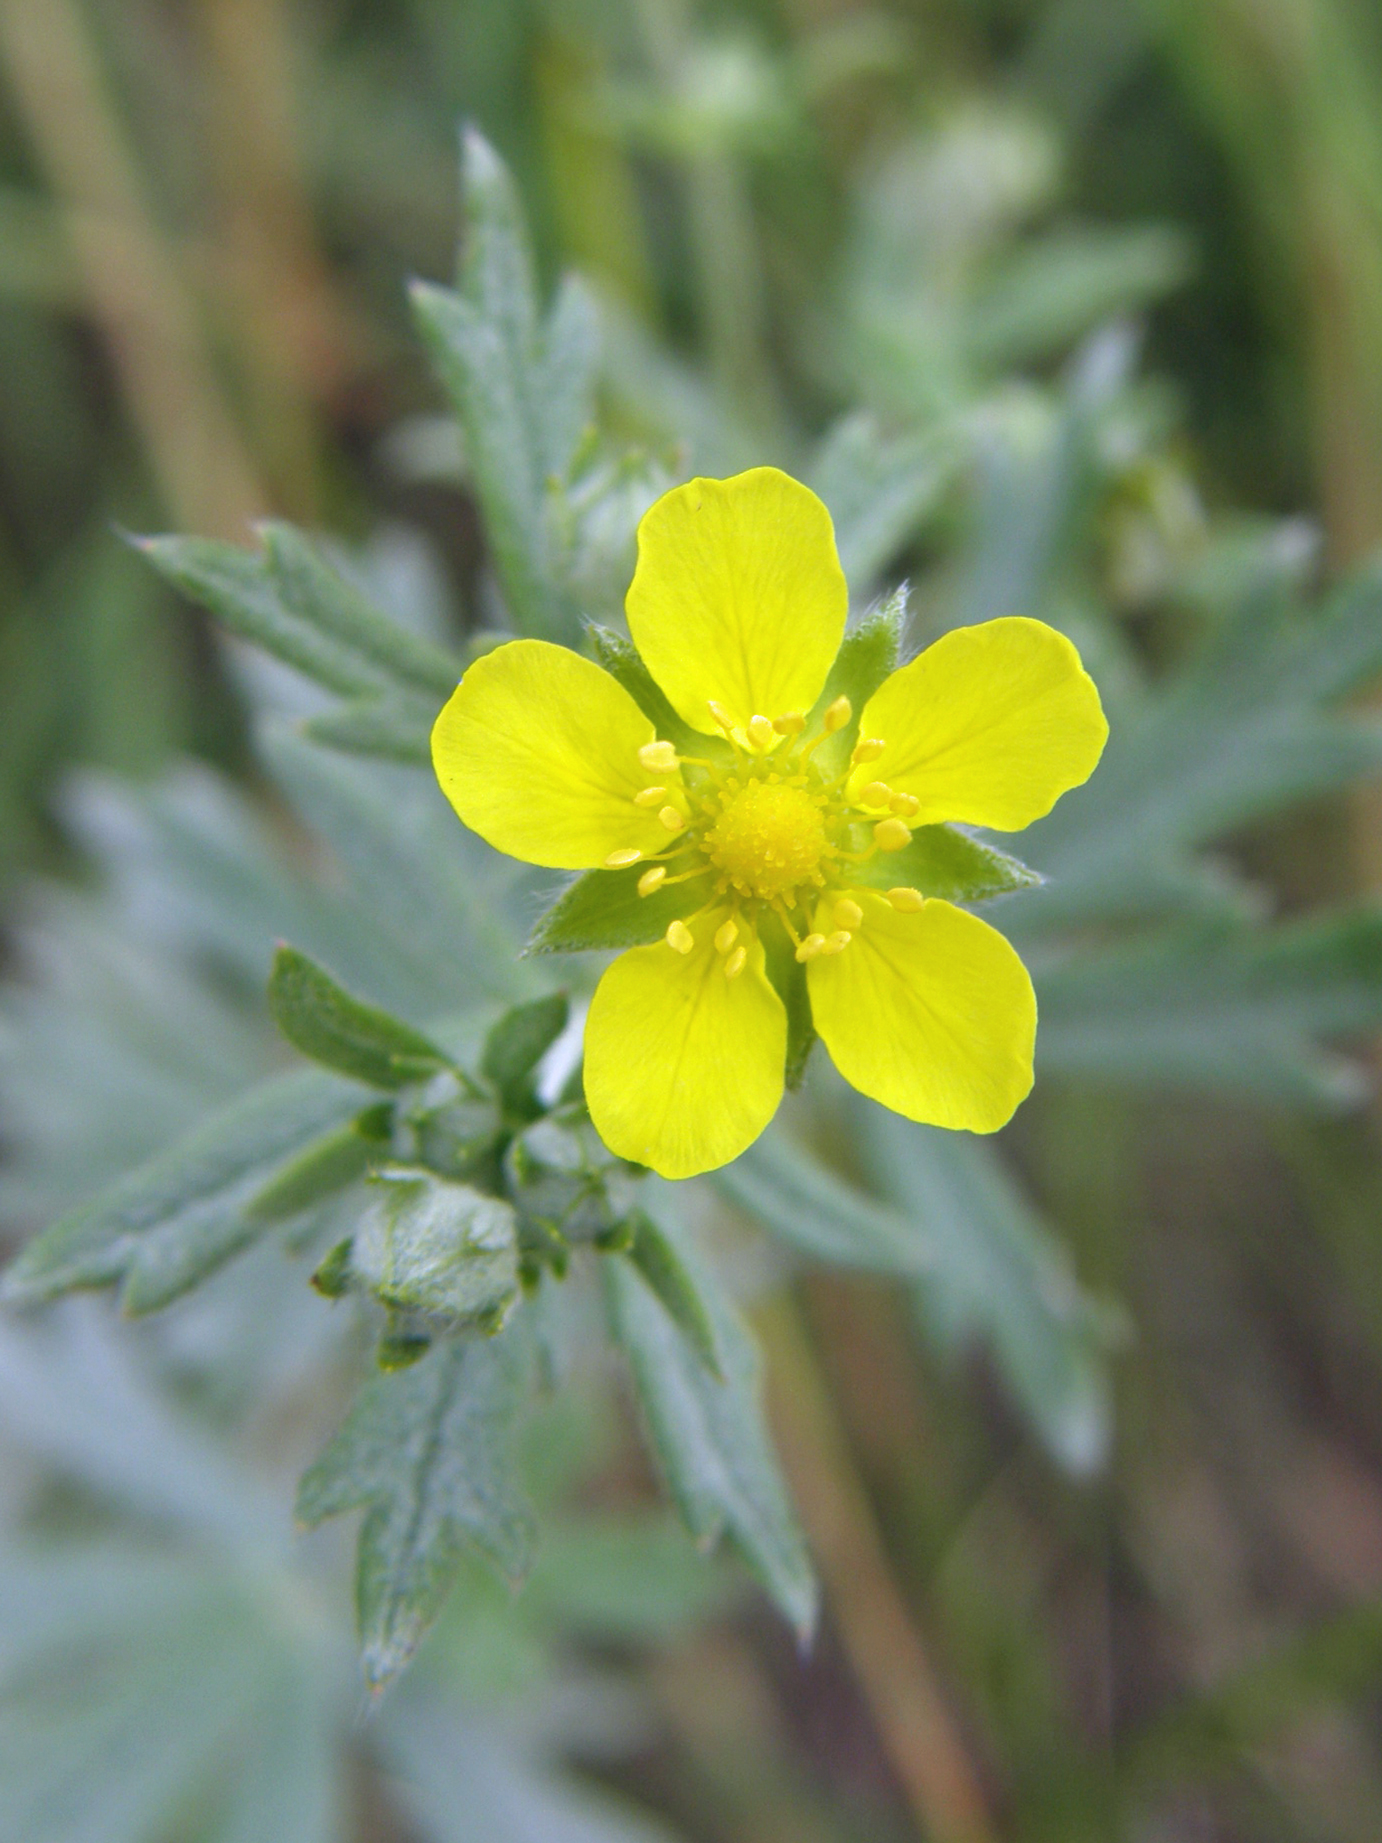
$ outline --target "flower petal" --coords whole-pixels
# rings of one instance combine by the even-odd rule
[[[858,1090],[911,1119],[953,1129],[990,1133],[1007,1122],[1032,1085],[1036,1000],[1028,973],[1007,939],[978,918],[942,900],[927,901],[919,912],[901,914],[874,891],[856,890],[851,893],[864,918],[845,951],[808,962],[808,982],[815,1025],[840,1073]],[[830,932],[829,910],[823,904],[820,931]]]
[[[810,709],[822,690],[844,633],[848,593],[827,508],[810,490],[776,468],[759,467],[724,481],[698,478],[665,494],[647,511],[638,529],[638,562],[626,602],[630,631],[642,658],[675,709],[690,726],[705,734],[719,733],[707,706],[712,699],[724,706],[742,731],[754,713],[770,717]]]
[[[849,788],[851,796],[872,779],[917,798],[922,806],[909,824],[955,821],[1015,832],[1048,812],[1062,793],[1086,780],[1097,763],[1108,733],[1097,690],[1069,640],[1050,626],[1026,617],[1009,617],[951,631],[889,677],[864,707],[859,735],[884,739],[884,753],[853,771]]]
[[[783,1093],[787,1019],[781,1000],[765,976],[763,948],[754,940],[742,974],[727,980],[724,958],[715,951],[714,934],[727,912],[710,910],[692,921],[695,949],[683,956],[664,943],[628,950],[605,971],[592,1001],[585,1030],[585,1095],[592,1119],[604,1142],[618,1155],[649,1166],[667,1178],[684,1178],[727,1164],[752,1143],[770,1122]]]
[[[669,841],[655,814],[630,803],[650,779],[640,767],[636,751],[655,737],[654,726],[612,676],[576,653],[545,642],[525,639],[506,644],[474,661],[437,719],[432,735],[433,762],[441,787],[464,823],[499,850],[532,863],[565,870],[602,867],[610,853],[623,848],[657,852]]]

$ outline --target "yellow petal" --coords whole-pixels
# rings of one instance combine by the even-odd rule
[[[907,822],[914,826],[950,820],[1014,832],[1048,812],[1062,793],[1086,780],[1097,763],[1108,733],[1097,690],[1069,640],[1048,625],[1025,617],[1011,617],[953,630],[889,677],[869,701],[860,719],[860,736],[885,740],[882,754],[854,770],[849,790],[852,797],[875,779],[918,799],[920,808]]]
[[[564,648],[534,639],[502,645],[474,662],[440,714],[432,732],[432,758],[441,787],[464,823],[501,851],[539,865],[565,869],[598,868],[616,850],[658,852],[669,839],[655,813],[633,805],[633,797],[651,781],[638,762],[638,749],[654,739],[654,726],[615,679],[595,664]]]
[[[1036,1000],[1026,968],[1006,939],[977,917],[941,900],[926,900],[919,912],[899,913],[876,891],[857,890],[850,893],[864,917],[844,951],[810,960],[807,975],[815,1025],[840,1073],[857,1089],[908,1118],[947,1128],[991,1133],[1005,1123],[1032,1087]],[[823,903],[818,928],[828,928],[828,905]]]
[[[781,1000],[765,976],[763,947],[753,939],[746,965],[736,978],[726,978],[724,957],[715,950],[715,935],[727,912],[710,910],[690,922],[696,945],[685,956],[664,943],[628,950],[605,971],[592,1001],[585,1030],[584,1094],[595,1126],[611,1151],[677,1180],[727,1164],[752,1143],[770,1122],[783,1092],[787,1018]]]
[[[754,714],[770,719],[810,709],[820,694],[843,636],[848,596],[828,509],[809,489],[773,467],[759,467],[724,481],[698,478],[667,493],[648,510],[638,529],[638,563],[626,602],[630,631],[641,656],[675,709],[691,727],[708,735],[720,732],[708,708],[712,700],[724,707],[742,736]]]

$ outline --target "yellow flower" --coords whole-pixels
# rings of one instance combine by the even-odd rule
[[[725,481],[696,479],[662,497],[643,518],[626,614],[637,651],[671,708],[664,734],[612,673],[568,650],[532,639],[510,642],[475,661],[439,717],[432,740],[437,777],[462,820],[499,850],[549,868],[594,870],[635,884],[649,915],[678,888],[686,903],[659,938],[624,952],[601,977],[585,1026],[585,1094],[595,1125],[613,1152],[678,1179],[730,1162],[766,1128],[782,1096],[792,986],[803,968],[814,1025],[844,1077],[897,1113],[940,1126],[989,1133],[1004,1124],[1031,1087],[1036,1005],[1028,973],[1006,939],[973,914],[885,874],[889,853],[906,854],[916,827],[952,821],[1010,831],[1027,826],[1093,771],[1108,733],[1096,690],[1068,639],[1039,621],[1011,617],[949,632],[867,696],[856,730],[848,696],[823,696],[844,632],[848,597],[827,509],[809,490],[774,468],[759,468]]]

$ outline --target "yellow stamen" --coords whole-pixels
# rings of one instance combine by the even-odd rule
[[[826,938],[820,950],[822,956],[831,956],[842,952],[850,943],[852,936],[848,930],[839,930]]]
[[[648,773],[669,773],[677,768],[679,759],[674,744],[664,740],[657,740],[641,746],[637,752],[640,764]]]
[[[741,944],[735,948],[726,961],[724,970],[726,979],[734,979],[743,971],[747,960],[747,948]]]
[[[890,804],[892,812],[907,820],[919,811],[920,802],[916,796],[905,793],[893,793]]]
[[[661,808],[658,814],[659,821],[668,831],[674,833],[683,829],[685,821],[681,813],[674,807],[668,805]]]
[[[847,930],[857,930],[863,920],[863,910],[857,903],[848,898],[842,898],[834,904],[833,912],[834,918],[839,928]]]
[[[684,922],[678,919],[671,922],[668,926],[665,936],[666,943],[677,953],[687,955],[693,951],[695,944],[694,936]]]
[[[605,867],[615,869],[626,867],[640,860],[643,855],[641,850],[633,848],[622,848],[609,853],[605,860]]]
[[[715,936],[715,946],[718,953],[727,954],[733,946],[738,936],[738,925],[735,919],[731,918],[725,921],[718,930]]]
[[[656,805],[666,797],[667,789],[665,785],[655,785],[645,788],[633,796],[633,803],[640,807],[647,807]]]
[[[727,735],[731,733],[735,727],[735,721],[724,705],[713,699],[707,700],[708,708],[713,720]]]
[[[830,704],[824,713],[822,721],[826,734],[833,734],[848,724],[852,716],[852,704],[847,696],[841,695]]]
[[[866,785],[859,795],[859,803],[865,806],[878,808],[887,807],[892,799],[892,789],[879,780]]]
[[[747,727],[747,733],[750,741],[758,750],[766,750],[777,742],[778,736],[773,724],[766,716],[757,713],[751,717]]]
[[[902,913],[913,913],[920,912],[924,905],[925,899],[921,893],[914,888],[903,886],[887,890],[887,899],[894,909]]]
[[[912,833],[902,820],[895,817],[891,817],[876,824],[873,830],[875,841],[880,849],[886,851],[895,851],[903,848],[911,841]]]
[[[795,959],[800,963],[805,963],[820,954],[826,946],[826,937],[820,933],[810,933],[798,946],[795,953]]]
[[[804,729],[806,724],[806,717],[801,712],[789,712],[774,718],[772,726],[780,735],[793,735],[801,733]]]
[[[884,751],[886,747],[885,740],[878,738],[866,738],[857,743],[852,753],[852,761],[857,764],[864,763],[877,759]]]
[[[655,891],[667,879],[667,871],[664,865],[655,865],[646,870],[638,879],[637,890],[640,897],[646,897]]]

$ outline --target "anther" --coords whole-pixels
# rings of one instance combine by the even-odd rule
[[[674,744],[664,740],[657,740],[641,746],[637,752],[639,763],[648,773],[666,773],[675,770],[680,763]]]
[[[767,717],[760,714],[753,714],[747,726],[747,734],[754,747],[764,751],[777,741],[777,733],[773,724]]]
[[[892,789],[880,781],[874,781],[865,786],[859,796],[859,803],[868,807],[881,808],[889,806],[892,796]]]
[[[797,712],[789,712],[774,718],[772,724],[773,729],[781,735],[792,735],[799,734],[805,729],[806,721],[804,714]]]
[[[633,803],[640,807],[647,807],[656,805],[666,797],[667,789],[665,785],[655,785],[643,789],[633,796]]]
[[[834,918],[839,928],[847,930],[857,930],[864,919],[862,908],[850,898],[842,898],[834,904],[833,912]]]
[[[734,979],[743,971],[747,960],[747,950],[744,944],[736,946],[726,961],[724,969],[726,979]]]
[[[825,939],[820,950],[821,956],[833,956],[843,951],[850,943],[852,936],[850,932],[842,929],[833,933]]]
[[[833,734],[849,723],[853,714],[851,701],[846,695],[840,695],[827,708],[822,718],[824,730],[828,734]]]
[[[796,962],[804,963],[819,955],[826,945],[826,937],[820,933],[810,933],[798,946],[795,953]]]
[[[904,848],[911,840],[911,831],[900,818],[891,817],[878,822],[873,829],[874,840],[882,851],[895,851]]]
[[[669,832],[676,833],[683,829],[685,821],[681,813],[674,806],[668,805],[661,808],[658,814],[659,821]]]
[[[695,944],[694,936],[684,922],[678,919],[669,924],[665,934],[666,943],[679,954],[686,955],[693,951]]]
[[[609,853],[605,860],[605,867],[613,869],[624,868],[640,860],[643,855],[641,850],[633,848],[621,848]]]
[[[655,865],[646,870],[638,879],[637,890],[640,897],[646,897],[660,887],[667,877],[666,867],[662,865]]]
[[[896,887],[887,891],[887,900],[896,911],[903,913],[916,913],[922,910],[925,900],[920,891],[910,887]]]
[[[718,953],[727,954],[733,946],[738,936],[738,925],[734,919],[730,918],[725,921],[717,931],[715,938],[715,946]]]
[[[724,705],[713,699],[707,700],[709,712],[717,725],[728,734],[732,732],[735,727],[735,721]]]
[[[910,819],[919,811],[920,801],[916,796],[905,793],[894,793],[889,803],[892,811],[904,819]]]
[[[887,743],[881,738],[867,738],[859,741],[852,752],[852,761],[857,764],[875,760],[883,753]]]

